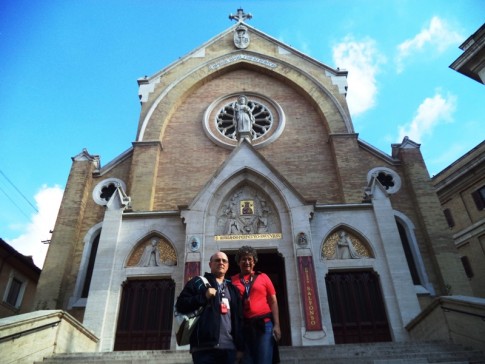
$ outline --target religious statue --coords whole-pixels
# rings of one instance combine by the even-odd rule
[[[146,246],[138,264],[138,266],[146,267],[151,266],[159,266],[160,258],[160,253],[158,249],[158,242],[156,239],[152,239],[150,244]]]
[[[250,135],[255,119],[250,108],[247,103],[248,101],[246,96],[242,95],[238,97],[237,101],[234,106],[235,113],[234,117],[237,128],[238,133],[244,135]]]
[[[339,239],[336,246],[335,255],[335,259],[358,259],[363,257],[358,254],[355,248],[352,241],[349,237],[346,232],[342,230],[339,233]]]
[[[241,232],[241,228],[237,219],[236,213],[234,211],[230,210],[228,211],[227,212],[227,218],[225,230],[225,234],[227,235],[240,234]]]

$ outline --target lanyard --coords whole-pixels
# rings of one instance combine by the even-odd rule
[[[254,275],[252,272],[248,280],[244,280],[244,276],[241,274],[240,273],[240,278],[241,282],[245,288],[245,293],[243,298],[246,299],[249,297],[250,291],[253,284],[255,280]]]
[[[226,286],[224,281],[222,284],[218,284],[217,289],[218,287],[218,293],[219,293],[221,297],[225,297],[225,290]]]

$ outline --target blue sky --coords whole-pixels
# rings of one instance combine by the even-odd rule
[[[186,0],[182,1],[88,0],[2,0],[0,7],[0,236],[24,255],[33,255],[36,264],[42,268],[47,246],[40,241],[49,239],[71,165],[71,159],[85,148],[92,154],[99,155],[103,166],[130,147],[135,138],[140,108],[137,79],[157,72],[231,26],[228,16],[240,7],[254,16],[248,24],[329,66],[348,70],[348,100],[355,129],[361,139],[386,153],[391,154],[391,144],[400,142],[405,135],[418,142],[431,175],[439,172],[484,139],[485,87],[448,67],[462,52],[458,46],[482,25],[485,19],[485,2],[481,0],[438,1],[434,0],[295,0],[291,1],[239,0]]]

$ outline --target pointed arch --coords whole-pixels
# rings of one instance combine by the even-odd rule
[[[375,258],[375,254],[371,243],[366,239],[364,235],[349,225],[341,223],[333,228],[322,241],[320,258],[329,260],[336,259],[350,259]]]
[[[135,243],[131,251],[128,255],[124,265],[126,267],[149,267],[165,265],[168,266],[175,266],[178,262],[177,252],[174,246],[167,237],[166,237],[161,233],[157,231],[152,231],[144,235],[137,243]]]
[[[290,63],[270,56],[248,51],[235,51],[207,61],[167,85],[153,102],[141,123],[137,140],[138,142],[156,140],[162,140],[166,125],[165,121],[169,119],[179,103],[185,98],[180,95],[185,95],[198,86],[205,83],[223,73],[230,72],[231,70],[244,68],[258,71],[284,81],[301,91],[311,101],[322,116],[338,115],[331,119],[325,118],[330,133],[354,133],[349,113],[346,109],[330,90],[321,82],[309,73]],[[249,61],[254,58],[263,58],[269,62],[277,64],[277,67],[267,67],[261,64]],[[156,122],[160,123],[149,131],[148,125],[152,121],[152,117],[156,109],[160,110]],[[227,58],[236,59],[232,62],[223,62]],[[210,66],[218,63],[218,68]]]
[[[80,264],[79,270],[73,295],[69,300],[68,308],[70,309],[74,307],[85,307],[89,291],[98,246],[102,227],[102,221],[89,229],[84,238],[84,247]]]
[[[434,296],[434,288],[429,280],[419,248],[415,233],[415,227],[411,220],[404,214],[394,209],[394,213],[396,222],[408,265],[415,287],[417,287],[418,293],[428,293]]]

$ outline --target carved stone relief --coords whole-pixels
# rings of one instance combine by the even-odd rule
[[[235,30],[233,40],[234,38],[234,45],[239,49],[244,49],[248,47],[250,43],[250,37],[249,35],[248,28],[243,25],[239,25]]]
[[[156,237],[152,237],[139,244],[138,245],[130,257],[127,264],[128,267],[155,267],[163,265],[173,266],[177,264],[177,260],[176,253],[172,245],[163,239]]]
[[[217,228],[216,235],[240,235],[257,234],[276,233],[281,231],[281,228],[277,213],[271,201],[259,191],[249,186],[245,186],[238,189],[227,198],[218,210]]]
[[[322,258],[331,260],[334,259],[352,259],[371,258],[372,256],[371,252],[367,245],[358,238],[345,230],[342,229],[335,232],[329,236],[323,245],[321,254]]]

